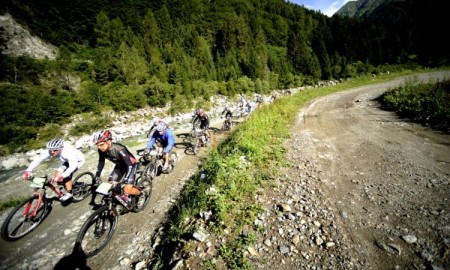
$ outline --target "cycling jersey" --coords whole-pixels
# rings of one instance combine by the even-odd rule
[[[66,178],[70,176],[79,168],[84,164],[85,160],[84,154],[79,150],[69,143],[64,141],[63,147],[59,155],[57,156],[61,162],[60,170],[63,172],[62,175],[63,178]],[[51,158],[50,150],[42,152],[39,158],[30,163],[26,170],[31,172],[43,162]]]
[[[147,145],[147,149],[152,149],[153,146],[156,141],[160,141],[162,146],[164,147],[163,153],[169,153],[170,151],[173,147],[175,143],[175,140],[173,132],[171,129],[166,129],[163,134],[161,134],[157,131],[154,132],[150,140]]]
[[[198,121],[200,121],[200,128],[204,130],[208,129],[209,127],[209,118],[205,112],[201,117],[198,113],[195,117],[192,122],[194,125],[195,127],[195,123]]]
[[[223,115],[225,112],[225,116],[226,118],[230,117],[230,118],[232,117],[232,113],[231,109],[227,108],[225,108],[222,112],[221,114]]]
[[[113,142],[110,149],[104,152],[98,150],[99,158],[97,170],[96,177],[99,177],[103,169],[105,164],[105,160],[107,159],[116,164],[115,170],[119,169],[123,173],[124,181],[128,183],[134,181],[134,176],[135,166],[137,163],[136,159],[129,151],[124,145],[117,143]]]

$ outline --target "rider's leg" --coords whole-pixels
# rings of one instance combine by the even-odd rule
[[[130,195],[138,195],[140,194],[140,190],[133,185],[134,184],[127,184],[129,183],[125,184],[124,189],[124,193]]]
[[[65,188],[68,193],[72,193],[72,189],[73,185],[72,179],[68,179],[65,183],[64,182]]]
[[[163,153],[164,164],[163,165],[163,170],[167,170],[168,166],[169,162],[168,164],[169,158],[169,153]]]
[[[132,168],[131,176],[125,184],[124,187],[124,193],[130,195],[138,195],[140,194],[140,190],[134,186],[135,177],[136,177],[137,164],[135,164]]]

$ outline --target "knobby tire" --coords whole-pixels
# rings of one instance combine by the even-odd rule
[[[78,202],[83,200],[87,197],[94,192],[93,187],[95,183],[94,184],[94,179],[95,177],[93,173],[89,172],[84,172],[77,176],[73,181],[73,188],[72,190],[73,198],[72,198],[74,202]]]
[[[44,219],[48,209],[49,204],[46,198],[44,197],[35,216],[31,219],[30,215],[33,211],[38,201],[39,197],[38,195],[35,195],[23,201],[11,211],[4,221],[1,230],[1,236],[3,240],[10,241],[14,241],[19,239],[23,237],[35,229]],[[27,207],[29,207],[28,213],[24,216],[24,212]]]
[[[85,222],[81,228],[77,236],[76,242],[76,246],[80,254],[84,254],[88,258],[92,257],[98,254],[100,251],[104,249],[111,239],[116,229],[118,221],[118,216],[114,216],[108,205],[104,205],[91,214]]]
[[[140,195],[135,197],[136,200],[135,205],[132,211],[135,212],[140,212],[147,206],[150,201],[153,189],[152,184],[153,183],[152,179],[140,177],[136,180],[137,185],[140,189],[141,190],[141,194]]]

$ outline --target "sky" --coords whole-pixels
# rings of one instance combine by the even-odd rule
[[[324,14],[330,17],[338,10],[348,2],[351,0],[286,0],[288,1],[295,4],[302,5],[306,8],[319,11]]]

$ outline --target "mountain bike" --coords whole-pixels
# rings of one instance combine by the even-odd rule
[[[227,131],[231,130],[232,126],[231,116],[226,116],[226,117],[223,124],[222,129],[222,131]]]
[[[200,129],[200,125],[201,125],[200,121],[197,121],[190,132],[188,136],[188,140],[191,142],[197,141],[198,137],[198,130]]]
[[[209,140],[202,129],[198,128],[196,131],[197,135],[196,136],[196,140],[191,143],[192,152],[196,155],[198,154],[202,146],[203,147],[207,147],[209,144]]]
[[[146,153],[145,149],[138,150],[137,153],[141,156],[140,160],[141,164],[145,166],[141,173],[141,178],[148,178],[152,180],[157,176],[161,174],[163,171],[162,169],[164,165],[163,151],[163,147],[155,144],[155,147]],[[178,161],[178,157],[176,152],[172,151],[169,153],[168,168],[163,172],[168,173],[171,173],[174,169]]]
[[[139,196],[129,195],[130,201],[126,202],[123,197],[123,184],[116,182],[102,182],[95,191],[103,196],[99,208],[90,215],[82,226],[77,236],[75,246],[79,254],[83,254],[88,258],[95,256],[104,249],[111,239],[116,229],[119,220],[119,216],[129,212],[140,212],[147,206],[150,201],[152,190],[152,180],[138,176],[135,181],[135,185],[141,192]]]
[[[1,238],[7,241],[14,241],[23,237],[38,227],[51,211],[52,200],[61,198],[66,193],[62,182],[58,182],[56,186],[51,183],[51,178],[47,176],[42,177],[33,177],[30,181],[34,191],[30,197],[24,200],[11,211],[4,221],[1,230]],[[84,200],[91,193],[94,179],[94,175],[89,172],[84,172],[76,177],[73,181],[72,195],[73,193],[72,201],[77,202]]]

